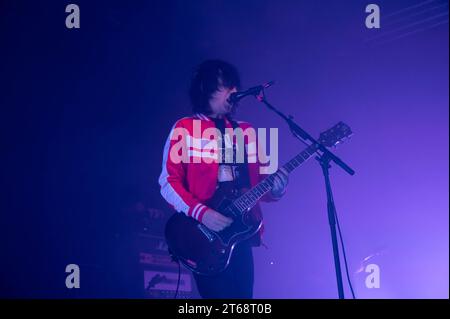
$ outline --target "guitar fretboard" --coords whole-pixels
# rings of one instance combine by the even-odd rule
[[[230,206],[242,213],[247,210],[252,208],[263,196],[271,190],[274,184],[275,176],[278,174],[276,173],[270,175],[257,184],[244,194],[237,198],[233,202]],[[307,160],[315,153],[317,149],[316,145],[311,145],[282,166],[289,174],[294,170],[300,166]]]

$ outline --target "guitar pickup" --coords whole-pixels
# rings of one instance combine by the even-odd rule
[[[215,234],[210,231],[207,227],[201,224],[197,224],[199,225],[197,226],[200,230],[207,238],[209,242],[213,242],[215,238]]]

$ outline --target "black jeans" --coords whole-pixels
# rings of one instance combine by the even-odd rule
[[[222,272],[213,276],[207,276],[199,275],[194,273],[194,277],[197,285],[198,290],[202,298],[207,299],[251,299],[253,296],[254,270],[252,248],[247,241],[236,245],[234,250],[228,267]]]

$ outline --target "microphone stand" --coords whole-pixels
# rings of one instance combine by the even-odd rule
[[[291,131],[295,137],[303,142],[309,141],[311,145],[315,145],[322,154],[316,157],[316,158],[321,166],[324,177],[327,196],[327,205],[328,219],[330,228],[332,243],[337,284],[339,299],[345,299],[342,278],[339,249],[336,232],[336,210],[333,198],[329,175],[330,162],[333,162],[349,174],[353,176],[356,172],[330,151],[322,144],[315,139],[297,124],[293,120],[293,116],[287,116],[268,102],[264,94],[264,89],[261,90],[255,97],[270,109],[286,121]]]

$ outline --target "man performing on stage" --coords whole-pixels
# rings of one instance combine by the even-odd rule
[[[247,137],[244,147],[239,147],[234,138],[227,138],[229,130],[238,129],[246,130],[251,127],[249,123],[235,121],[232,116],[236,105],[230,101],[230,95],[236,92],[240,86],[240,77],[235,67],[226,62],[218,60],[208,60],[199,65],[193,76],[189,93],[194,115],[178,120],[173,127],[165,145],[163,157],[162,170],[159,180],[162,196],[178,212],[196,221],[206,236],[227,230],[236,222],[231,215],[227,216],[208,206],[208,201],[221,189],[231,190],[231,193],[240,194],[250,189],[268,175],[261,174],[258,160],[249,160],[257,158],[257,143]],[[209,275],[193,271],[199,292],[203,298],[252,298],[253,294],[254,268],[253,264],[252,247],[261,245],[261,237],[262,227],[258,227],[257,232],[249,238],[238,243],[231,249],[232,253],[226,268],[222,271]],[[288,181],[287,173],[280,169],[275,175],[269,191],[260,199],[266,201],[276,201],[284,195]],[[203,149],[205,141],[203,133],[212,129],[217,129],[216,149],[208,150]],[[259,205],[255,204],[251,210],[251,215],[262,224],[262,215]],[[237,161],[239,152],[244,152],[244,162]],[[180,132],[184,132],[180,147]],[[194,238],[183,238],[187,243]],[[184,151],[180,158],[179,151]],[[231,162],[227,156],[231,156]]]

